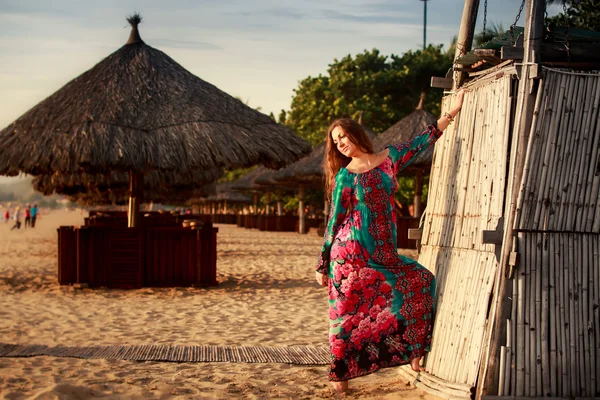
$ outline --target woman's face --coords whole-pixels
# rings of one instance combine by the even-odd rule
[[[345,132],[340,126],[336,126],[332,131],[331,134],[334,145],[335,145],[340,153],[347,157],[352,157],[356,154],[357,150],[357,146],[351,141],[349,137]]]

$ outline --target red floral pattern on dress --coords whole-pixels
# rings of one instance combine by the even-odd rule
[[[329,376],[332,381],[342,381],[371,373],[380,369],[409,363],[412,358],[423,355],[430,347],[433,322],[435,280],[432,274],[421,265],[398,255],[396,247],[396,228],[393,216],[394,196],[397,189],[396,173],[407,165],[442,134],[436,128],[431,128],[408,143],[389,148],[389,156],[382,164],[371,170],[360,174],[351,173],[344,168],[337,174],[332,195],[332,205],[317,270],[329,275],[329,300],[331,367]]]

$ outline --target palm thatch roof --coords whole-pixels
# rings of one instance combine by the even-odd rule
[[[84,171],[92,173],[113,170],[146,172],[154,169],[180,171],[219,166],[237,167],[261,164],[271,167],[284,166],[310,152],[310,145],[288,129],[189,72],[166,54],[145,44],[137,30],[142,18],[136,15],[128,19],[132,26],[131,36],[125,45],[48,97],[0,132],[0,175],[15,175],[21,172],[35,175],[52,173],[58,171],[67,173]]]
[[[74,202],[82,206],[101,205],[109,205],[113,204],[120,205],[126,205],[128,202],[129,194],[128,189],[123,187],[100,190],[101,189],[93,189],[83,192],[75,192],[67,195],[70,201]],[[183,204],[192,198],[212,196],[215,192],[215,185],[212,183],[192,189],[176,191],[168,190],[150,190],[144,189],[143,198],[145,202],[152,202],[166,204]]]
[[[258,167],[248,172],[240,177],[236,180],[230,183],[231,185],[231,189],[235,191],[261,191],[262,187],[255,181],[269,170],[264,167]]]
[[[399,121],[373,140],[373,144],[376,151],[382,150],[387,146],[409,141],[419,134],[426,130],[428,126],[434,123],[437,119],[434,115],[422,109],[417,109],[410,114]],[[401,174],[406,175],[414,174],[414,171],[418,169],[429,171],[431,167],[434,146],[431,146],[414,160],[408,168],[404,170]]]
[[[239,203],[250,204],[254,201],[251,198],[243,194],[233,190],[230,183],[220,183],[216,185],[216,192],[217,193],[200,200],[200,202],[205,202],[226,201],[229,203]]]
[[[112,172],[105,174],[63,174],[57,173],[50,175],[39,175],[32,180],[34,189],[46,195],[57,194],[73,195],[88,192],[93,193],[107,191],[125,191],[129,189],[129,174],[125,172]],[[202,191],[206,184],[213,182],[223,174],[223,170],[214,168],[199,172],[178,173],[171,171],[152,171],[144,176],[144,190],[153,198],[161,194],[177,196],[181,192],[193,191],[197,188]]]

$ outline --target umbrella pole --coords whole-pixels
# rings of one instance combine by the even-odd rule
[[[423,186],[424,174],[422,169],[418,169],[416,173],[415,179],[414,198],[414,217],[417,218],[421,217],[422,213],[422,198]]]
[[[129,173],[130,181],[128,217],[128,227],[130,228],[139,227],[139,215],[142,189],[143,178],[142,174],[131,169]]]
[[[298,205],[299,227],[299,233],[302,234],[306,233],[305,224],[304,202],[304,194],[305,194],[303,185],[299,185],[299,193],[298,197],[299,199]]]

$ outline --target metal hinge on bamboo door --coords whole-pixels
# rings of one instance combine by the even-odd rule
[[[504,217],[500,217],[497,222],[495,230],[482,230],[482,244],[495,244],[495,254],[497,262],[500,262],[501,258],[501,250],[503,241],[504,229],[503,230],[504,222]]]

